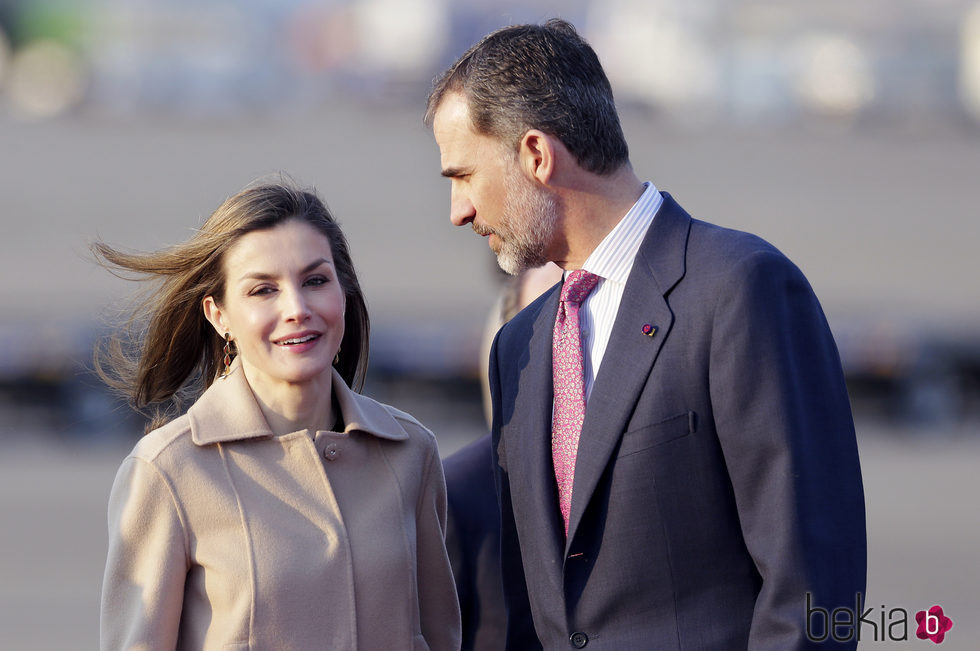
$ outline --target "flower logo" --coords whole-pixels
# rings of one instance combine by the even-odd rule
[[[953,626],[953,621],[944,614],[942,607],[938,605],[934,605],[927,611],[923,610],[916,613],[915,618],[918,623],[918,628],[915,635],[922,640],[928,639],[932,640],[935,644],[939,644],[943,642],[946,634]]]

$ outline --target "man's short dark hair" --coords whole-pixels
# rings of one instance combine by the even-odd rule
[[[435,80],[428,99],[425,121],[429,125],[446,94],[460,92],[466,98],[473,126],[477,132],[492,136],[514,147],[515,152],[524,134],[530,129],[538,129],[559,139],[583,168],[597,174],[611,173],[628,162],[628,149],[619,121],[610,84],[593,49],[568,22],[553,18],[542,25],[521,25],[502,28],[485,37]]]

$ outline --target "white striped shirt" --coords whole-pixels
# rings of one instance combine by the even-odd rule
[[[607,346],[625,288],[635,257],[648,230],[663,201],[662,196],[652,182],[644,182],[646,189],[634,205],[584,262],[582,268],[600,277],[596,287],[582,304],[579,314],[583,351],[585,397],[587,401]]]

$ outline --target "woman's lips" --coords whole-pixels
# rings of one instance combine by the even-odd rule
[[[289,336],[273,341],[276,345],[291,352],[304,352],[314,347],[321,337],[319,333],[308,332]]]

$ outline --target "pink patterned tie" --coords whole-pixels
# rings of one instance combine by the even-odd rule
[[[554,401],[552,446],[553,461],[559,496],[559,504],[567,536],[578,442],[585,415],[584,374],[582,346],[579,325],[579,307],[601,278],[579,268],[568,275],[562,287],[559,307],[553,333],[553,367]]]

